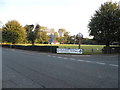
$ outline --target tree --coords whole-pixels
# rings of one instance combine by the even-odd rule
[[[40,28],[41,31],[46,31],[48,34],[49,30],[47,27],[42,26]]]
[[[74,36],[70,36],[70,44],[75,44],[77,39],[76,40],[76,35],[72,35]]]
[[[27,39],[29,42],[30,40],[33,46],[35,42],[35,41],[38,37],[38,33],[40,29],[40,25],[38,23],[36,26],[32,25],[26,25],[24,28],[26,29],[27,35]]]
[[[48,31],[50,31],[50,35],[53,35],[55,31],[54,28],[52,28]]]
[[[2,43],[2,22],[0,20],[0,43]]]
[[[59,37],[58,36],[58,32],[54,32],[54,40],[57,41],[58,41]]]
[[[61,29],[58,30],[59,36],[58,40],[60,43],[64,43],[64,38],[63,37],[66,30],[61,28]]]
[[[107,2],[101,5],[101,6],[95,13],[92,17],[89,24],[88,24],[90,35],[94,36],[94,39],[98,41],[99,42],[105,42],[106,46],[109,46],[111,42],[115,41],[116,37],[115,35],[119,36],[117,35],[119,35],[118,32],[119,30],[120,32],[120,12],[118,15],[118,7],[117,3]]]
[[[8,23],[4,24],[6,25],[2,27],[2,37],[3,41],[8,42],[13,44],[17,43],[21,43],[24,39],[25,41],[26,34],[25,29],[21,26],[19,22],[15,20],[11,20],[13,21],[8,21]]]
[[[57,37],[58,37],[58,33],[56,32],[54,32],[54,36]]]
[[[115,41],[119,43],[119,48],[120,46],[120,9],[118,9],[116,13],[117,13],[116,16],[118,18],[114,19],[116,20],[116,24],[115,24],[117,28],[115,29],[116,31],[114,37],[115,35]]]
[[[64,32],[64,35],[63,42],[67,44],[70,43],[70,37],[69,32]]]
[[[82,44],[86,44],[97,45],[98,44],[95,40],[87,38],[83,38],[81,42]]]
[[[44,31],[40,30],[38,34],[39,34],[39,38],[36,40],[40,43],[47,43],[49,40],[49,36],[48,36],[46,31]]]
[[[63,33],[67,30],[61,28],[61,29],[58,30],[59,36],[61,37],[65,34]]]

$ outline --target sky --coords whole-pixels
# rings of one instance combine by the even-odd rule
[[[71,35],[75,35],[79,33],[79,32],[82,33],[84,38],[93,38],[89,36],[88,27],[87,27],[89,22],[90,22],[91,17],[95,12],[95,10],[98,10],[101,5],[102,4],[108,1],[117,2],[120,0],[0,0],[0,21],[4,24],[11,20],[15,20],[19,21],[19,23],[23,26],[25,26],[27,24],[39,24],[40,26],[44,26],[49,28],[54,28],[56,32],[58,29],[62,28],[66,29],[66,31],[70,32]]]

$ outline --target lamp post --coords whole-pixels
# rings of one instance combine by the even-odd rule
[[[80,48],[81,40],[83,37],[84,36],[80,33],[77,34],[77,35],[79,42],[79,50]]]

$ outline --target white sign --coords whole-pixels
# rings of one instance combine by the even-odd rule
[[[79,54],[83,54],[83,49],[67,49],[61,48],[57,48],[57,53],[72,53]]]

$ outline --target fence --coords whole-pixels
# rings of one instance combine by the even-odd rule
[[[102,49],[96,49],[90,48],[92,49],[83,49],[83,54],[102,54]]]

